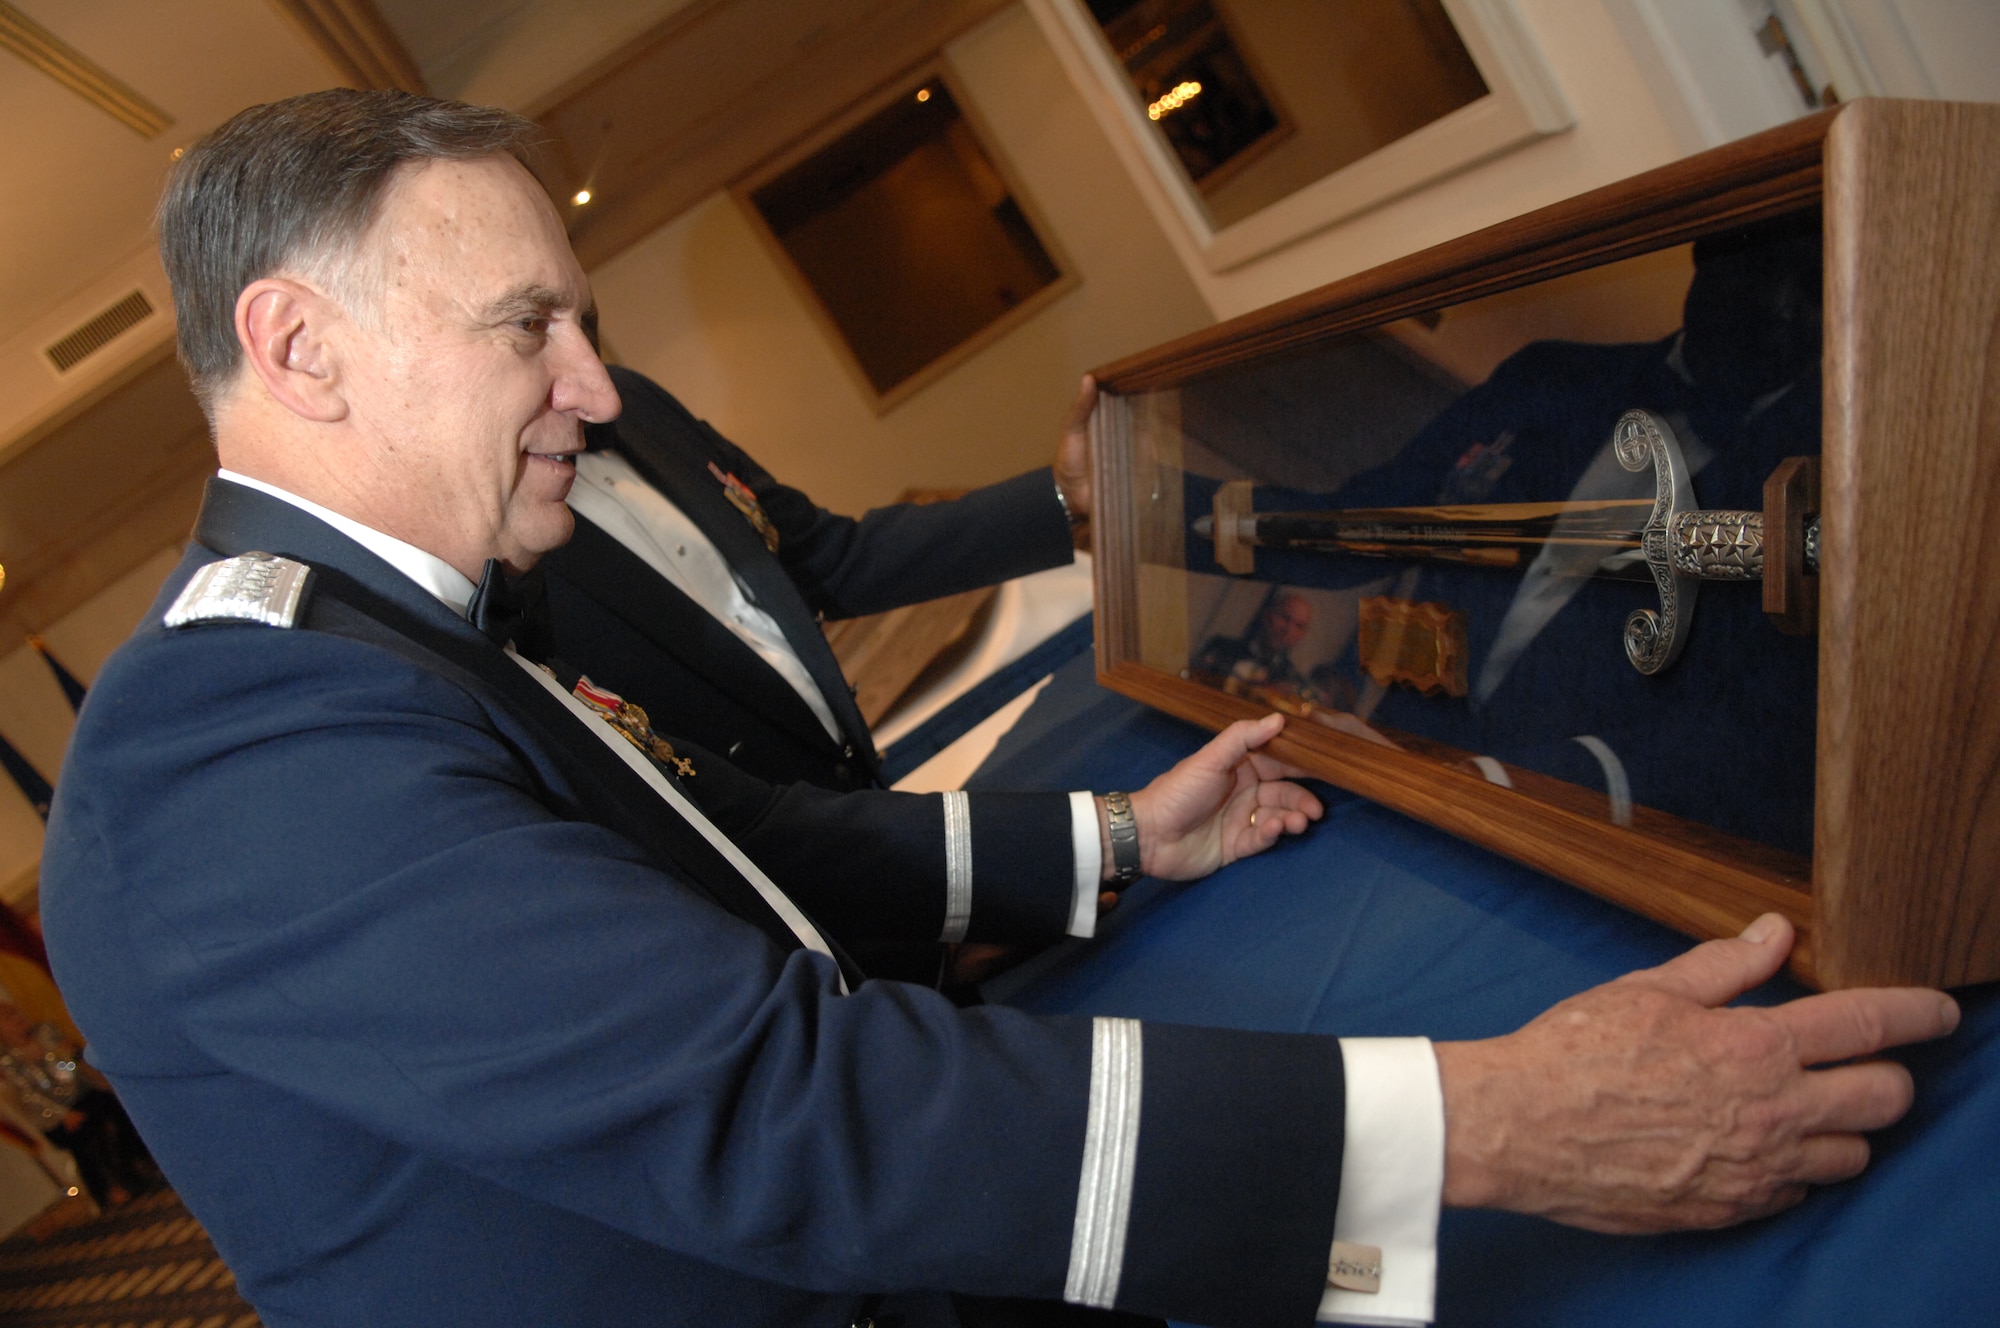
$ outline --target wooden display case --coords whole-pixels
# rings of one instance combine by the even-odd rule
[[[1097,669],[1104,685],[1211,728],[1277,708],[1296,716],[1273,749],[1321,777],[1699,937],[1733,934],[1763,910],[1784,912],[1800,930],[1793,971],[1819,987],[1910,982],[1954,986],[2000,978],[2000,476],[2000,107],[1863,100],[1552,206],[1104,367],[1096,419]]]

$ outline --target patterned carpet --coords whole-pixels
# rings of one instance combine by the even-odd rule
[[[233,1279],[203,1231],[172,1192],[164,1190],[140,1197],[94,1221],[64,1229],[40,1241],[21,1234],[0,1243],[0,1323],[10,1328],[259,1328],[256,1314],[237,1296]]]

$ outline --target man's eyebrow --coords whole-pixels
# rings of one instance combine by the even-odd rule
[[[536,284],[529,284],[509,290],[490,303],[485,310],[488,315],[500,318],[523,312],[549,312],[573,306],[574,298],[572,293]]]

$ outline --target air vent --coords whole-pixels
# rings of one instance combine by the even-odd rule
[[[45,353],[59,373],[66,373],[121,334],[152,315],[155,310],[142,291],[135,289],[132,293],[62,338],[45,348]]]

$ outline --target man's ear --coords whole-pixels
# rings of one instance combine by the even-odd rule
[[[336,303],[312,285],[286,277],[265,277],[251,283],[239,294],[235,312],[236,334],[248,367],[273,399],[298,416],[314,422],[331,423],[345,417],[348,407],[341,389],[337,345],[329,333],[341,315]]]

